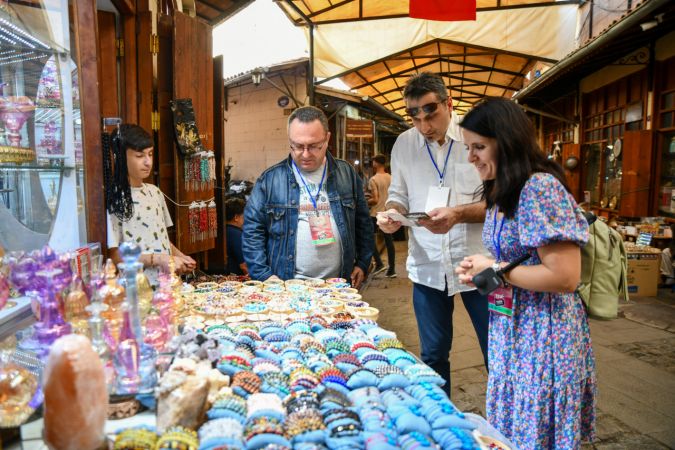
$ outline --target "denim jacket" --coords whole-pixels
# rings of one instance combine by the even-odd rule
[[[285,160],[265,170],[256,183],[245,208],[242,245],[244,257],[251,277],[256,280],[265,280],[274,274],[283,280],[294,278],[295,272],[296,233],[298,223],[300,188],[294,175],[290,156]],[[346,161],[336,159],[327,152],[327,174],[326,187],[332,214],[341,237],[343,257],[340,276],[349,280],[355,264],[363,270],[365,275],[370,262],[374,245],[373,238],[373,228],[363,190],[362,182],[353,169]]]

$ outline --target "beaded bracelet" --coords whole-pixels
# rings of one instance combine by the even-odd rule
[[[333,359],[333,364],[339,364],[341,363],[346,364],[350,364],[359,367],[361,366],[361,362],[359,360],[354,354],[348,353],[337,354]]]
[[[289,414],[296,411],[304,409],[318,409],[320,405],[317,392],[306,390],[304,391],[299,391],[291,393],[284,401],[284,404]]]
[[[178,426],[169,428],[158,440],[156,446],[156,450],[168,450],[172,449],[181,450],[198,450],[199,442],[196,432],[192,430]]]
[[[384,362],[388,364],[390,362],[389,361],[388,357],[384,354],[378,351],[372,351],[374,352],[369,352],[362,355],[361,354],[360,360],[362,364],[366,364],[367,362],[374,361],[380,361]]]
[[[242,371],[235,374],[232,379],[232,387],[239,387],[243,389],[249,393],[254,393],[259,392],[261,385],[261,380],[259,376],[254,373],[250,371]]]
[[[334,389],[330,388],[325,388],[321,393],[319,397],[322,408],[326,404],[331,403],[339,405],[345,408],[352,406],[352,402],[344,393]]]
[[[243,416],[247,416],[247,411],[246,402],[243,398],[238,395],[231,393],[225,393],[221,394],[218,394],[218,396],[214,402],[212,408],[217,409],[227,409],[231,411],[235,412]]]
[[[261,434],[275,434],[285,436],[283,425],[281,421],[273,417],[261,416],[260,417],[252,418],[247,421],[244,427],[243,434],[245,440],[249,441],[254,437]]]
[[[158,437],[156,433],[150,430],[143,428],[135,428],[131,429],[127,429],[118,434],[116,437],[114,445],[114,450],[154,450],[158,439]]]
[[[325,425],[319,411],[311,409],[295,411],[287,417],[285,423],[286,431],[289,437],[293,437],[299,435],[312,431],[325,429]]]
[[[341,408],[339,409],[333,409],[328,411],[323,414],[324,421],[326,425],[328,425],[334,422],[339,420],[348,419],[352,420],[357,423],[361,422],[359,415],[355,412],[349,409],[345,408]]]
[[[231,418],[221,418],[208,421],[201,426],[199,430],[199,437],[201,441],[211,438],[218,437],[240,439],[242,439],[243,427],[239,421]]]
[[[356,436],[360,434],[362,430],[362,426],[359,424],[350,423],[345,425],[339,425],[333,428],[330,428],[330,437],[341,437]]]
[[[367,348],[375,350],[377,350],[376,346],[373,344],[369,342],[365,341],[362,341],[352,344],[350,349],[352,353],[361,348]]]

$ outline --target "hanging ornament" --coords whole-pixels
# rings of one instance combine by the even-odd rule
[[[206,203],[202,201],[199,204],[199,210],[200,214],[199,219],[199,239],[200,241],[205,239],[206,233],[208,229],[208,211]]]
[[[197,238],[199,231],[199,206],[197,202],[192,202],[189,207],[188,214],[188,230],[190,238],[190,242],[193,243],[197,240]]]
[[[208,205],[208,224],[209,238],[215,238],[217,235],[217,216],[216,203],[212,199]]]

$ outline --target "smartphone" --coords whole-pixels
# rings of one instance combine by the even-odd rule
[[[427,213],[421,212],[414,212],[410,213],[404,214],[405,217],[412,220],[426,219],[430,219],[430,218]]]

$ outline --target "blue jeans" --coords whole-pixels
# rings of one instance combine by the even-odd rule
[[[413,283],[413,304],[417,322],[421,348],[421,356],[423,361],[443,377],[447,383],[442,387],[450,396],[450,369],[449,356],[452,345],[453,333],[453,323],[454,297],[447,294],[447,287],[442,291],[419,284]],[[461,292],[462,300],[474,326],[483,355],[486,368],[487,366],[488,314],[487,297],[475,291]]]

